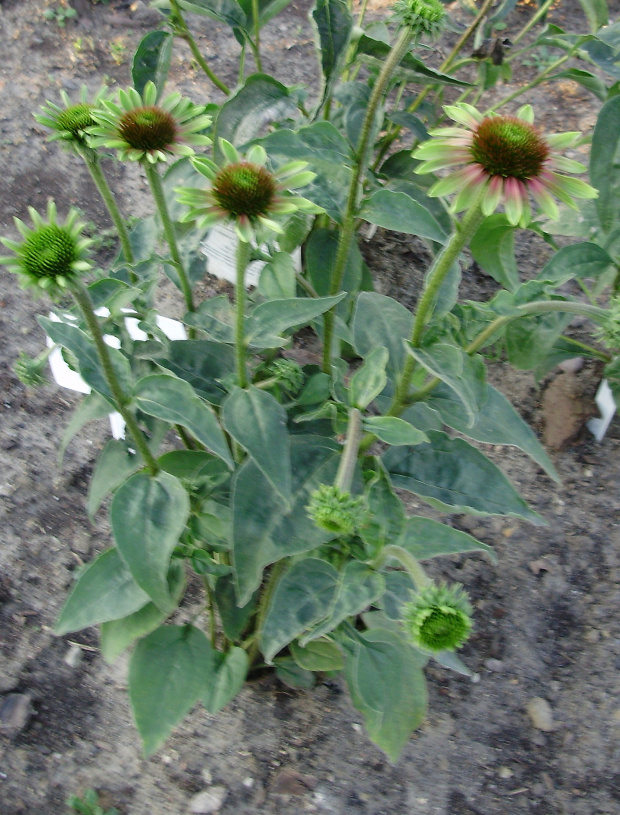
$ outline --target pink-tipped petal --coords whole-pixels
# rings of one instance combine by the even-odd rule
[[[482,213],[487,216],[494,213],[503,197],[504,189],[504,179],[500,176],[491,176],[485,195],[482,202]]]
[[[520,182],[514,178],[506,178],[504,184],[504,203],[506,215],[509,221],[515,226],[519,223],[523,210],[523,194]]]
[[[540,208],[547,216],[553,220],[559,219],[559,210],[556,203],[543,184],[537,179],[533,178],[528,180],[527,185],[529,191],[533,198]]]

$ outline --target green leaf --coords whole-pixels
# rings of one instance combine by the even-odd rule
[[[401,371],[406,355],[403,340],[411,338],[413,315],[403,306],[392,298],[370,292],[362,292],[358,297],[352,323],[356,351],[364,358],[378,345],[387,347],[389,354],[387,369],[389,375],[394,377]]]
[[[346,292],[342,292],[334,296],[314,298],[307,297],[295,298],[284,300],[272,300],[259,304],[253,309],[246,322],[245,334],[247,343],[251,346],[257,348],[272,348],[281,346],[287,343],[289,338],[285,338],[280,335],[285,331],[305,325],[330,309],[341,301],[346,296]]]
[[[237,389],[232,392],[223,404],[221,417],[222,423],[227,431],[247,452],[274,488],[287,503],[291,497],[291,475],[290,442],[287,426],[287,416],[285,410],[272,395],[265,391],[251,386],[248,390]]]
[[[206,340],[177,340],[170,343],[167,356],[163,358],[159,357],[155,359],[158,365],[165,368],[190,384],[197,394],[212,404],[219,405],[225,396],[227,392],[219,380],[223,380],[235,370],[235,359],[234,350],[230,345]]]
[[[259,136],[268,124],[285,120],[296,113],[296,106],[285,85],[267,75],[258,73],[248,77],[242,87],[221,106],[215,125],[214,149],[216,162],[221,162],[223,158],[218,140],[224,138],[238,147]]]
[[[429,441],[428,437],[423,431],[419,430],[408,422],[400,418],[387,416],[366,416],[363,421],[364,430],[374,434],[382,441],[393,446],[414,445]]]
[[[71,351],[77,359],[80,373],[85,382],[107,400],[111,404],[116,407],[114,398],[110,390],[98,357],[95,345],[85,332],[75,326],[60,322],[56,322],[44,317],[38,317],[39,322],[48,336],[55,342]],[[126,393],[130,391],[132,386],[132,376],[129,361],[119,350],[108,347],[108,353],[115,373],[118,379],[121,389]]]
[[[516,227],[511,224],[503,213],[497,213],[485,218],[470,242],[470,250],[475,260],[484,272],[491,276],[498,283],[511,291],[515,290],[519,284],[519,275],[515,257],[515,248],[514,244]]]
[[[545,265],[535,280],[552,283],[557,287],[575,278],[597,278],[602,275],[614,265],[613,260],[605,250],[595,243],[583,242],[560,248]]]
[[[202,302],[196,312],[190,312],[184,316],[184,321],[187,325],[197,327],[204,332],[213,340],[218,343],[234,344],[235,340],[234,326],[235,320],[234,312],[226,295],[219,295],[213,298]]]
[[[406,519],[404,508],[402,502],[395,494],[389,477],[380,460],[375,458],[377,474],[366,493],[367,511],[359,531],[360,536],[370,551],[372,556],[376,555],[385,545],[392,543],[399,538],[404,528]]]
[[[95,311],[103,307],[107,307],[113,316],[120,316],[123,310],[142,294],[139,288],[130,286],[121,280],[116,278],[109,277],[99,279],[88,287],[88,291]]]
[[[239,27],[244,28],[247,23],[246,15],[240,5],[236,0],[178,0],[179,6],[183,9],[190,12],[210,17],[218,21],[223,22],[234,28]]]
[[[173,450],[161,456],[157,463],[161,468],[175,477],[189,481],[200,486],[208,485],[213,488],[226,481],[230,476],[230,471],[223,461],[206,452],[197,450]]]
[[[512,515],[524,518],[539,526],[542,522],[539,515],[531,510],[500,470],[480,452],[462,439],[452,439],[442,432],[428,431],[430,443],[409,447],[390,447],[383,456],[383,462],[391,476],[394,487],[405,489],[418,495],[434,507],[448,512],[463,512],[471,514]]]
[[[443,229],[431,213],[419,203],[405,193],[387,189],[382,189],[375,192],[363,204],[360,213],[360,217],[371,223],[391,230],[415,235],[435,241],[442,244],[446,242],[447,237]]]
[[[438,342],[426,348],[417,348],[407,345],[407,352],[432,374],[442,380],[454,391],[461,401],[468,415],[468,425],[473,425],[487,395],[486,382],[486,370],[484,362],[480,355],[470,355],[458,347],[445,343]]]
[[[338,247],[339,235],[337,231],[325,228],[319,228],[312,231],[305,248],[304,262],[305,272],[308,278],[319,295],[328,295],[331,289],[332,275]],[[356,241],[352,241],[349,251],[342,282],[342,289],[347,292],[357,292],[360,287],[362,272],[362,257]],[[344,303],[339,312],[348,307],[348,303]]]
[[[531,370],[539,366],[545,359],[564,330],[573,319],[573,315],[559,312],[552,312],[532,317],[523,317],[508,324],[505,331],[506,349],[510,363],[515,367],[522,370]]]
[[[571,68],[553,75],[549,77],[549,80],[566,79],[573,81],[579,84],[595,95],[601,102],[606,102],[608,94],[607,87],[602,79],[588,71],[576,68]]]
[[[353,25],[353,18],[345,0],[317,0],[310,14],[316,30],[316,42],[320,60],[324,83],[323,100],[330,95],[333,84],[338,80],[343,63],[345,59]]]
[[[156,477],[143,472],[134,475],[117,490],[111,505],[110,516],[113,533],[121,555],[137,583],[163,611],[171,612],[176,605],[170,595],[167,578],[171,555],[188,520],[190,508],[188,495],[179,480],[165,472],[160,472]]]
[[[579,0],[588,21],[592,33],[596,33],[601,27],[609,25],[609,18],[607,4],[606,0]]]
[[[262,27],[287,6],[292,0],[258,0],[259,22],[259,27]],[[246,24],[248,32],[253,36],[253,26],[254,24],[252,0],[239,0],[239,4],[244,11],[248,21]]]
[[[387,383],[386,367],[389,357],[388,349],[380,345],[370,352],[366,357],[362,366],[355,372],[350,381],[349,387],[350,405],[364,411],[383,390]]]
[[[287,300],[295,297],[297,284],[293,259],[288,253],[283,251],[275,254],[269,262],[265,264],[261,272],[258,285],[258,289],[261,295],[269,300]]]
[[[287,129],[276,130],[260,142],[277,166],[293,160],[303,160],[309,162],[312,171],[317,174],[315,179],[303,189],[303,196],[325,209],[330,218],[340,223],[346,204],[346,195],[350,184],[351,170],[354,160],[350,145],[334,125],[328,122],[318,122],[295,131]]]
[[[139,641],[131,659],[129,670],[129,694],[137,727],[143,743],[145,755],[149,756],[162,746],[172,730],[193,707],[202,694],[213,663],[212,648],[202,631],[190,625],[178,626],[162,626]]]
[[[319,671],[324,672],[339,671],[343,669],[345,664],[343,653],[339,647],[333,642],[325,638],[311,641],[306,647],[301,647],[297,642],[290,642],[289,649],[294,660],[303,669],[309,671]]]
[[[246,604],[240,607],[237,605],[237,601],[234,584],[234,578],[230,575],[226,575],[216,580],[215,591],[215,598],[225,634],[232,641],[239,640],[250,620],[256,608],[256,603],[258,599],[257,591]]]
[[[116,548],[111,548],[101,554],[82,571],[63,608],[54,630],[59,636],[133,613],[149,602],[149,595],[137,585],[121,558]]]
[[[412,649],[402,636],[386,629],[375,628],[358,636],[351,646],[351,653],[346,662],[346,677],[353,704],[363,715],[368,734],[372,741],[384,751],[393,763],[397,760],[413,732],[425,720],[428,704],[426,682]]]
[[[57,458],[58,466],[62,465],[66,448],[75,435],[88,423],[92,421],[108,417],[110,413],[110,405],[96,392],[90,392],[79,404],[65,430],[59,448]]]
[[[383,595],[385,588],[385,583],[382,575],[365,564],[356,560],[350,560],[339,573],[333,598],[327,610],[324,620],[318,622],[317,626],[300,637],[300,644],[305,647],[308,642],[326,634],[334,629],[347,618],[356,616],[364,611]]]
[[[105,660],[110,664],[114,663],[120,654],[134,642],[152,632],[162,624],[168,615],[162,611],[151,601],[144,606],[128,616],[103,623],[100,630],[100,642],[101,652]],[[178,606],[184,591],[186,582],[184,569],[182,563],[172,562],[168,576],[170,595]]]
[[[599,196],[595,201],[601,225],[605,231],[609,231],[620,219],[618,215],[618,201],[620,197],[620,162],[618,158],[620,151],[620,96],[616,96],[608,101],[600,110],[593,135],[590,156],[590,182],[599,190]]]
[[[288,656],[275,659],[273,663],[276,669],[276,675],[280,681],[289,687],[296,690],[302,689],[309,690],[316,684],[316,679],[313,673],[300,667],[293,658]]]
[[[317,558],[306,558],[293,564],[278,582],[271,599],[260,636],[260,646],[266,662],[270,663],[278,652],[296,638],[326,617],[335,594],[338,578],[338,572],[331,564]]]
[[[522,450],[534,460],[549,476],[559,483],[559,476],[550,458],[532,430],[502,393],[487,384],[486,389],[486,398],[473,425],[468,425],[469,418],[460,401],[456,399],[453,391],[441,386],[434,391],[427,403],[429,407],[438,410],[445,424],[478,441],[495,445],[499,444],[515,446]]]
[[[471,84],[434,70],[412,54],[408,52],[402,60],[399,66],[400,69],[406,69],[408,80],[417,82],[418,84],[431,85],[440,84],[453,85],[461,87],[471,87]],[[383,62],[391,52],[391,45],[363,34],[357,44],[357,55],[366,55]]]
[[[416,589],[412,579],[408,573],[404,571],[395,571],[391,570],[384,573],[384,577],[386,585],[386,589],[380,604],[382,607],[386,616],[391,620],[399,621],[403,619],[403,605],[411,601],[416,593]]]
[[[142,457],[130,450],[126,442],[122,440],[110,439],[101,454],[89,485],[87,508],[88,513],[91,518],[95,515],[105,497],[116,489],[131,475],[143,466]]]
[[[167,78],[170,65],[174,36],[169,32],[159,30],[149,32],[141,41],[135,54],[132,65],[132,80],[135,88],[141,95],[148,81],[152,81],[157,86],[158,98],[162,94]]]
[[[213,651],[213,665],[212,674],[208,678],[207,688],[202,695],[202,701],[207,710],[212,714],[218,713],[235,697],[244,684],[249,667],[249,662],[247,654],[242,648],[233,646],[225,654],[218,651]]]
[[[482,551],[488,554],[493,563],[497,563],[497,558],[492,548],[468,534],[455,529],[440,522],[419,516],[414,516],[407,519],[406,526],[398,544],[420,561],[440,556],[457,554],[475,551]]]
[[[183,380],[176,377],[163,374],[154,374],[143,378],[137,383],[134,392],[134,397],[140,409],[147,414],[185,427],[203,444],[232,468],[233,464],[227,440],[211,407],[197,396],[191,386]]]
[[[239,604],[246,604],[260,584],[263,570],[268,565],[284,557],[310,551],[334,537],[318,527],[307,517],[306,508],[312,491],[322,483],[333,483],[337,471],[341,450],[340,446],[325,437],[291,436],[291,450],[292,478],[290,507],[285,505],[281,497],[252,460],[246,461],[233,477],[232,497],[233,517],[233,555]]]

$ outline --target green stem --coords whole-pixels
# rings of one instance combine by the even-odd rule
[[[334,485],[342,492],[350,492],[353,480],[362,434],[362,415],[359,409],[355,408],[351,408],[349,412],[349,420],[346,439]]]
[[[546,0],[528,22],[514,38],[512,41],[513,42],[513,46],[516,45],[546,13],[555,0]]]
[[[199,49],[195,40],[188,27],[181,10],[176,0],[169,0],[173,14],[172,26],[179,37],[186,41],[196,62],[214,85],[229,97],[230,89],[217,76],[211,69]]]
[[[247,242],[238,240],[236,258],[235,306],[236,312],[235,352],[237,377],[239,388],[247,388],[248,382],[246,368],[246,348],[244,327],[245,315],[245,299],[246,295],[245,284],[245,275],[251,252],[251,245]]]
[[[288,558],[284,557],[276,562],[272,567],[269,576],[261,594],[257,611],[256,621],[251,645],[248,651],[248,656],[251,665],[259,654],[259,645],[266,616],[273,593],[280,578],[288,562]]]
[[[210,639],[212,647],[216,648],[216,627],[215,606],[213,592],[208,577],[204,576],[205,591],[207,596],[207,603],[209,611],[209,625]]]
[[[486,110],[485,115],[494,112],[506,104],[542,83],[552,71],[554,71],[571,58],[573,57],[572,50],[567,54],[563,55],[540,74],[532,81],[518,88],[513,92],[494,104]]]
[[[84,160],[92,178],[107,208],[116,228],[126,263],[134,264],[134,255],[125,221],[122,217],[111,189],[101,168],[98,154],[92,149],[86,147],[80,150],[80,154]],[[132,282],[136,283],[137,277],[131,269],[130,274]]]
[[[331,279],[330,294],[335,295],[340,291],[352,242],[355,232],[357,210],[366,162],[366,158],[377,110],[385,92],[392,74],[410,47],[412,35],[410,29],[404,27],[400,32],[396,42],[383,65],[372,91],[366,112],[352,175],[343,222]],[[324,327],[323,370],[328,374],[331,370],[331,360],[335,314],[335,307],[325,314]]]
[[[426,574],[423,568],[417,559],[401,546],[390,544],[383,548],[373,564],[373,567],[378,571],[388,559],[392,558],[398,560],[408,573],[412,579],[417,589],[421,590],[433,582]]]
[[[165,235],[170,251],[172,262],[177,272],[187,308],[191,313],[195,311],[191,286],[183,265],[178,247],[173,223],[168,210],[161,180],[156,165],[144,162],[143,166],[163,225]]]
[[[418,303],[410,342],[413,347],[419,347],[424,331],[442,284],[459,255],[474,235],[484,217],[481,210],[481,201],[484,194],[483,188],[477,200],[470,208],[444,248],[438,256],[427,276],[423,293]],[[415,362],[412,356],[408,354],[396,391],[393,402],[388,415],[398,415],[407,399]]]
[[[108,347],[105,342],[99,321],[95,314],[90,296],[85,286],[79,281],[74,281],[71,290],[89,329],[94,342],[99,360],[107,383],[114,400],[115,406],[122,417],[150,474],[154,477],[159,472],[159,468],[152,454],[132,412],[128,408],[130,398],[124,393],[116,375],[110,356]]]
[[[255,44],[254,53],[257,71],[262,73],[262,62],[260,54],[260,21],[259,0],[252,0],[252,14],[254,26],[254,42]]]

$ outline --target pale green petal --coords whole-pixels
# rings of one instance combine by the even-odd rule
[[[532,125],[534,121],[534,108],[529,104],[527,104],[518,109],[517,114],[517,118],[518,118]]]
[[[242,161],[242,157],[233,145],[228,141],[222,138],[220,138],[219,142],[221,151],[226,159],[230,163],[237,163]]]

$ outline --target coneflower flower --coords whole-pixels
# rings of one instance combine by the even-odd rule
[[[421,590],[412,602],[405,604],[403,615],[403,625],[412,643],[423,650],[434,652],[457,649],[462,646],[469,636],[472,626],[471,616],[473,611],[465,590],[459,585],[448,586],[442,583],[429,585]]]
[[[47,223],[33,207],[28,207],[34,228],[28,228],[19,218],[14,218],[15,223],[23,238],[22,243],[1,237],[0,242],[15,253],[13,256],[0,257],[0,263],[8,266],[9,270],[17,274],[23,287],[37,287],[53,296],[65,290],[71,282],[92,268],[92,264],[87,261],[87,249],[94,241],[81,236],[84,225],[78,221],[79,214],[75,209],[71,208],[64,224],[56,223],[56,205],[50,200],[47,207]]]
[[[35,116],[36,121],[53,130],[47,141],[61,140],[68,149],[82,148],[88,146],[87,139],[88,129],[96,124],[92,114],[94,110],[102,105],[108,94],[108,89],[104,86],[97,92],[92,101],[88,102],[88,90],[86,86],[81,86],[79,102],[73,103],[65,91],[60,93],[64,108],[49,101],[41,107],[42,113]]]
[[[170,94],[157,104],[157,90],[153,81],[146,82],[142,96],[133,88],[119,91],[118,98],[120,105],[108,99],[103,100],[101,107],[92,113],[97,125],[90,129],[89,144],[93,147],[116,148],[120,160],[145,161],[152,164],[167,160],[169,156],[186,157],[194,154],[193,146],[207,146],[212,142],[207,136],[199,133],[211,124],[211,117],[204,114],[205,106],[197,106],[177,92]]]
[[[511,224],[525,226],[531,219],[530,196],[545,214],[554,220],[560,216],[554,197],[576,210],[575,198],[596,198],[598,192],[584,181],[568,177],[562,173],[581,173],[587,171],[585,166],[561,155],[558,151],[573,145],[580,137],[578,131],[545,136],[533,125],[534,115],[530,105],[522,107],[515,116],[490,114],[485,116],[472,106],[462,103],[443,108],[448,116],[462,126],[431,131],[432,138],[418,146],[412,156],[422,162],[416,173],[429,173],[448,168],[450,174],[436,182],[427,193],[432,196],[443,196],[458,193],[451,209],[456,212],[469,208],[483,192],[481,208],[484,215],[491,215],[500,204],[504,205],[506,215]]]
[[[261,146],[253,145],[244,158],[230,142],[220,138],[220,146],[226,161],[221,167],[203,156],[192,159],[193,167],[211,183],[208,189],[182,188],[177,189],[177,198],[180,203],[189,206],[190,210],[184,217],[185,222],[196,220],[198,227],[209,227],[218,222],[231,221],[240,240],[250,242],[254,239],[256,230],[263,228],[280,234],[284,231],[272,216],[292,213],[299,210],[311,213],[323,213],[323,209],[304,198],[289,196],[288,191],[306,186],[317,176],[307,169],[308,161],[293,161],[272,172],[266,168],[267,154]]]

